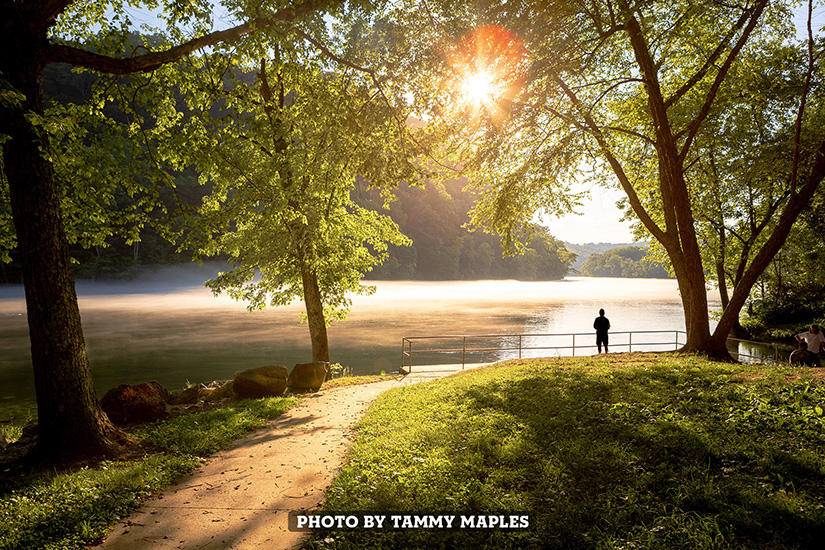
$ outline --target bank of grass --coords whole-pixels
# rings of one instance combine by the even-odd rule
[[[23,428],[26,424],[35,419],[37,415],[36,405],[8,406],[0,405],[0,438],[4,438],[11,443],[21,437]],[[332,379],[324,382],[323,389],[329,389],[354,385],[382,382],[396,378],[398,374],[388,373],[352,376],[348,375]]]
[[[146,497],[161,490],[202,463],[207,456],[225,447],[248,431],[260,427],[299,401],[294,398],[270,398],[257,400],[246,400],[204,412],[179,416],[164,422],[139,429],[132,434],[143,440],[149,450],[145,456],[134,460],[106,461],[89,468],[66,472],[52,472],[13,482],[9,480],[0,483],[0,549],[70,549],[83,548],[100,540],[106,534],[108,526],[138,507]]]
[[[531,514],[532,524],[526,531],[472,530],[323,531],[308,544],[316,548],[692,548],[820,548],[825,537],[825,385],[808,370],[713,363],[696,356],[668,354],[618,354],[602,357],[512,361],[433,382],[390,390],[382,395],[363,420],[349,459],[328,494],[326,511],[383,511],[495,513],[517,511]]]

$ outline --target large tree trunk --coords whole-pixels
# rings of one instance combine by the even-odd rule
[[[25,99],[17,107],[0,103],[0,134],[11,136],[3,145],[3,162],[10,189],[10,199],[25,289],[38,410],[39,429],[36,449],[43,458],[56,461],[66,461],[85,456],[115,453],[119,447],[115,440],[119,433],[101,410],[93,385],[87,357],[53,168],[48,159],[49,145],[45,133],[31,124],[30,120],[43,115],[41,83],[41,51],[46,42],[45,28],[39,37],[28,25],[7,25],[3,26],[4,36],[0,38],[0,50],[6,53],[0,58],[0,73]]]
[[[686,341],[681,351],[703,354],[715,360],[728,361],[733,360],[726,346],[726,339],[718,340],[711,335],[708,314],[708,306],[704,275],[703,273],[697,273],[697,265],[692,268],[685,266],[683,270],[687,275],[683,277],[677,277],[686,320]]]
[[[327,335],[327,330],[320,291],[316,274],[308,268],[302,267],[301,271],[305,304],[311,340],[312,348],[313,362],[330,362],[329,346]]]

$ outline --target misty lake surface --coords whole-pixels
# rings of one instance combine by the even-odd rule
[[[369,296],[354,296],[352,309],[346,321],[333,324],[329,330],[331,359],[358,374],[397,371],[401,363],[402,337],[437,335],[499,335],[485,341],[488,348],[514,342],[513,334],[588,333],[578,337],[577,346],[594,344],[593,321],[602,307],[611,322],[611,351],[627,351],[625,331],[684,331],[684,318],[675,280],[568,277],[561,281],[538,282],[504,281],[372,281],[378,292]],[[167,270],[141,280],[118,283],[79,282],[77,288],[85,338],[96,388],[100,396],[114,386],[156,380],[171,390],[193,383],[232,378],[236,371],[253,366],[280,364],[290,368],[296,363],[312,361],[307,324],[300,322],[303,303],[260,311],[248,311],[244,304],[223,296],[215,297],[201,284],[208,276]],[[0,407],[34,403],[33,377],[22,287],[0,286]],[[517,352],[494,351],[466,356],[468,362],[484,362],[518,356]],[[450,356],[429,354],[414,357],[414,364],[461,362],[461,353]],[[524,346],[570,346],[570,337],[553,343],[524,340]],[[523,356],[570,355],[570,350],[532,350]],[[674,333],[647,338],[671,343],[649,349],[674,349]],[[595,348],[575,350],[577,355],[595,353]],[[718,295],[709,295],[712,308],[718,304]],[[634,343],[645,339],[634,334]],[[176,273],[173,283],[167,278]]]

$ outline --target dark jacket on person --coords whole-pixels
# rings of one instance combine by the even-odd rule
[[[607,334],[610,327],[610,323],[608,319],[603,315],[601,315],[595,319],[593,326],[596,330],[598,334]]]

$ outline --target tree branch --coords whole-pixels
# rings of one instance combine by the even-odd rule
[[[817,151],[805,184],[797,194],[789,196],[788,200],[780,215],[778,222],[771,234],[761,247],[748,268],[744,272],[732,295],[729,310],[724,311],[714,332],[714,338],[721,338],[726,335],[738,317],[738,313],[744,304],[759,276],[768,266],[784,243],[799,213],[808,203],[821,182],[825,177],[825,139],[823,139]]]
[[[645,209],[618,159],[613,155],[602,131],[583,107],[576,95],[558,75],[553,78],[564,92],[585,120],[586,129],[596,140],[611,166],[628,198],[629,203],[635,213],[648,231],[665,246],[670,242],[665,232],[658,226]]]
[[[48,24],[50,24],[75,0],[41,0],[37,2],[32,2],[31,9],[37,13],[40,19],[44,21]]]
[[[706,118],[709,115],[711,106],[722,83],[725,79],[731,66],[741,50],[747,42],[759,19],[768,1],[769,0],[760,0],[753,10],[750,16],[750,20],[747,26],[720,68],[712,85],[705,98],[705,102],[695,120],[690,124],[687,136],[680,152],[680,158],[685,158],[699,129]]]
[[[790,189],[791,195],[795,194],[797,182],[796,182],[800,160],[800,148],[803,119],[814,66],[813,39],[811,23],[812,17],[812,0],[808,0],[807,21],[807,31],[808,39],[807,44],[808,64],[802,96],[797,114],[795,128],[794,147],[790,180]]]
[[[670,96],[665,102],[665,107],[669,108],[674,104],[700,81],[707,73],[721,55],[728,43],[735,34],[744,24],[748,20],[749,14],[745,11],[726,35],[716,48],[706,60],[704,65],[683,85]]]
[[[309,1],[296,6],[282,9],[270,15],[257,18],[232,28],[207,34],[166,50],[127,58],[118,58],[99,54],[72,46],[57,44],[50,45],[46,50],[43,64],[61,62],[98,71],[98,72],[121,75],[153,71],[164,65],[177,61],[193,51],[206,47],[235,40],[250,33],[292,22],[306,15],[316,12],[329,2]],[[339,3],[344,0],[334,0]]]
[[[656,142],[647,136],[632,130],[624,128],[611,126],[605,126],[604,129],[614,131],[620,133],[624,133],[637,138],[648,143],[649,145],[656,146]]]
[[[328,58],[340,64],[361,72],[367,73],[375,79],[375,74],[374,70],[361,66],[360,66],[337,55],[324,45],[313,37],[307,33],[298,28],[293,28],[292,30],[301,37],[312,44],[324,54]]]

